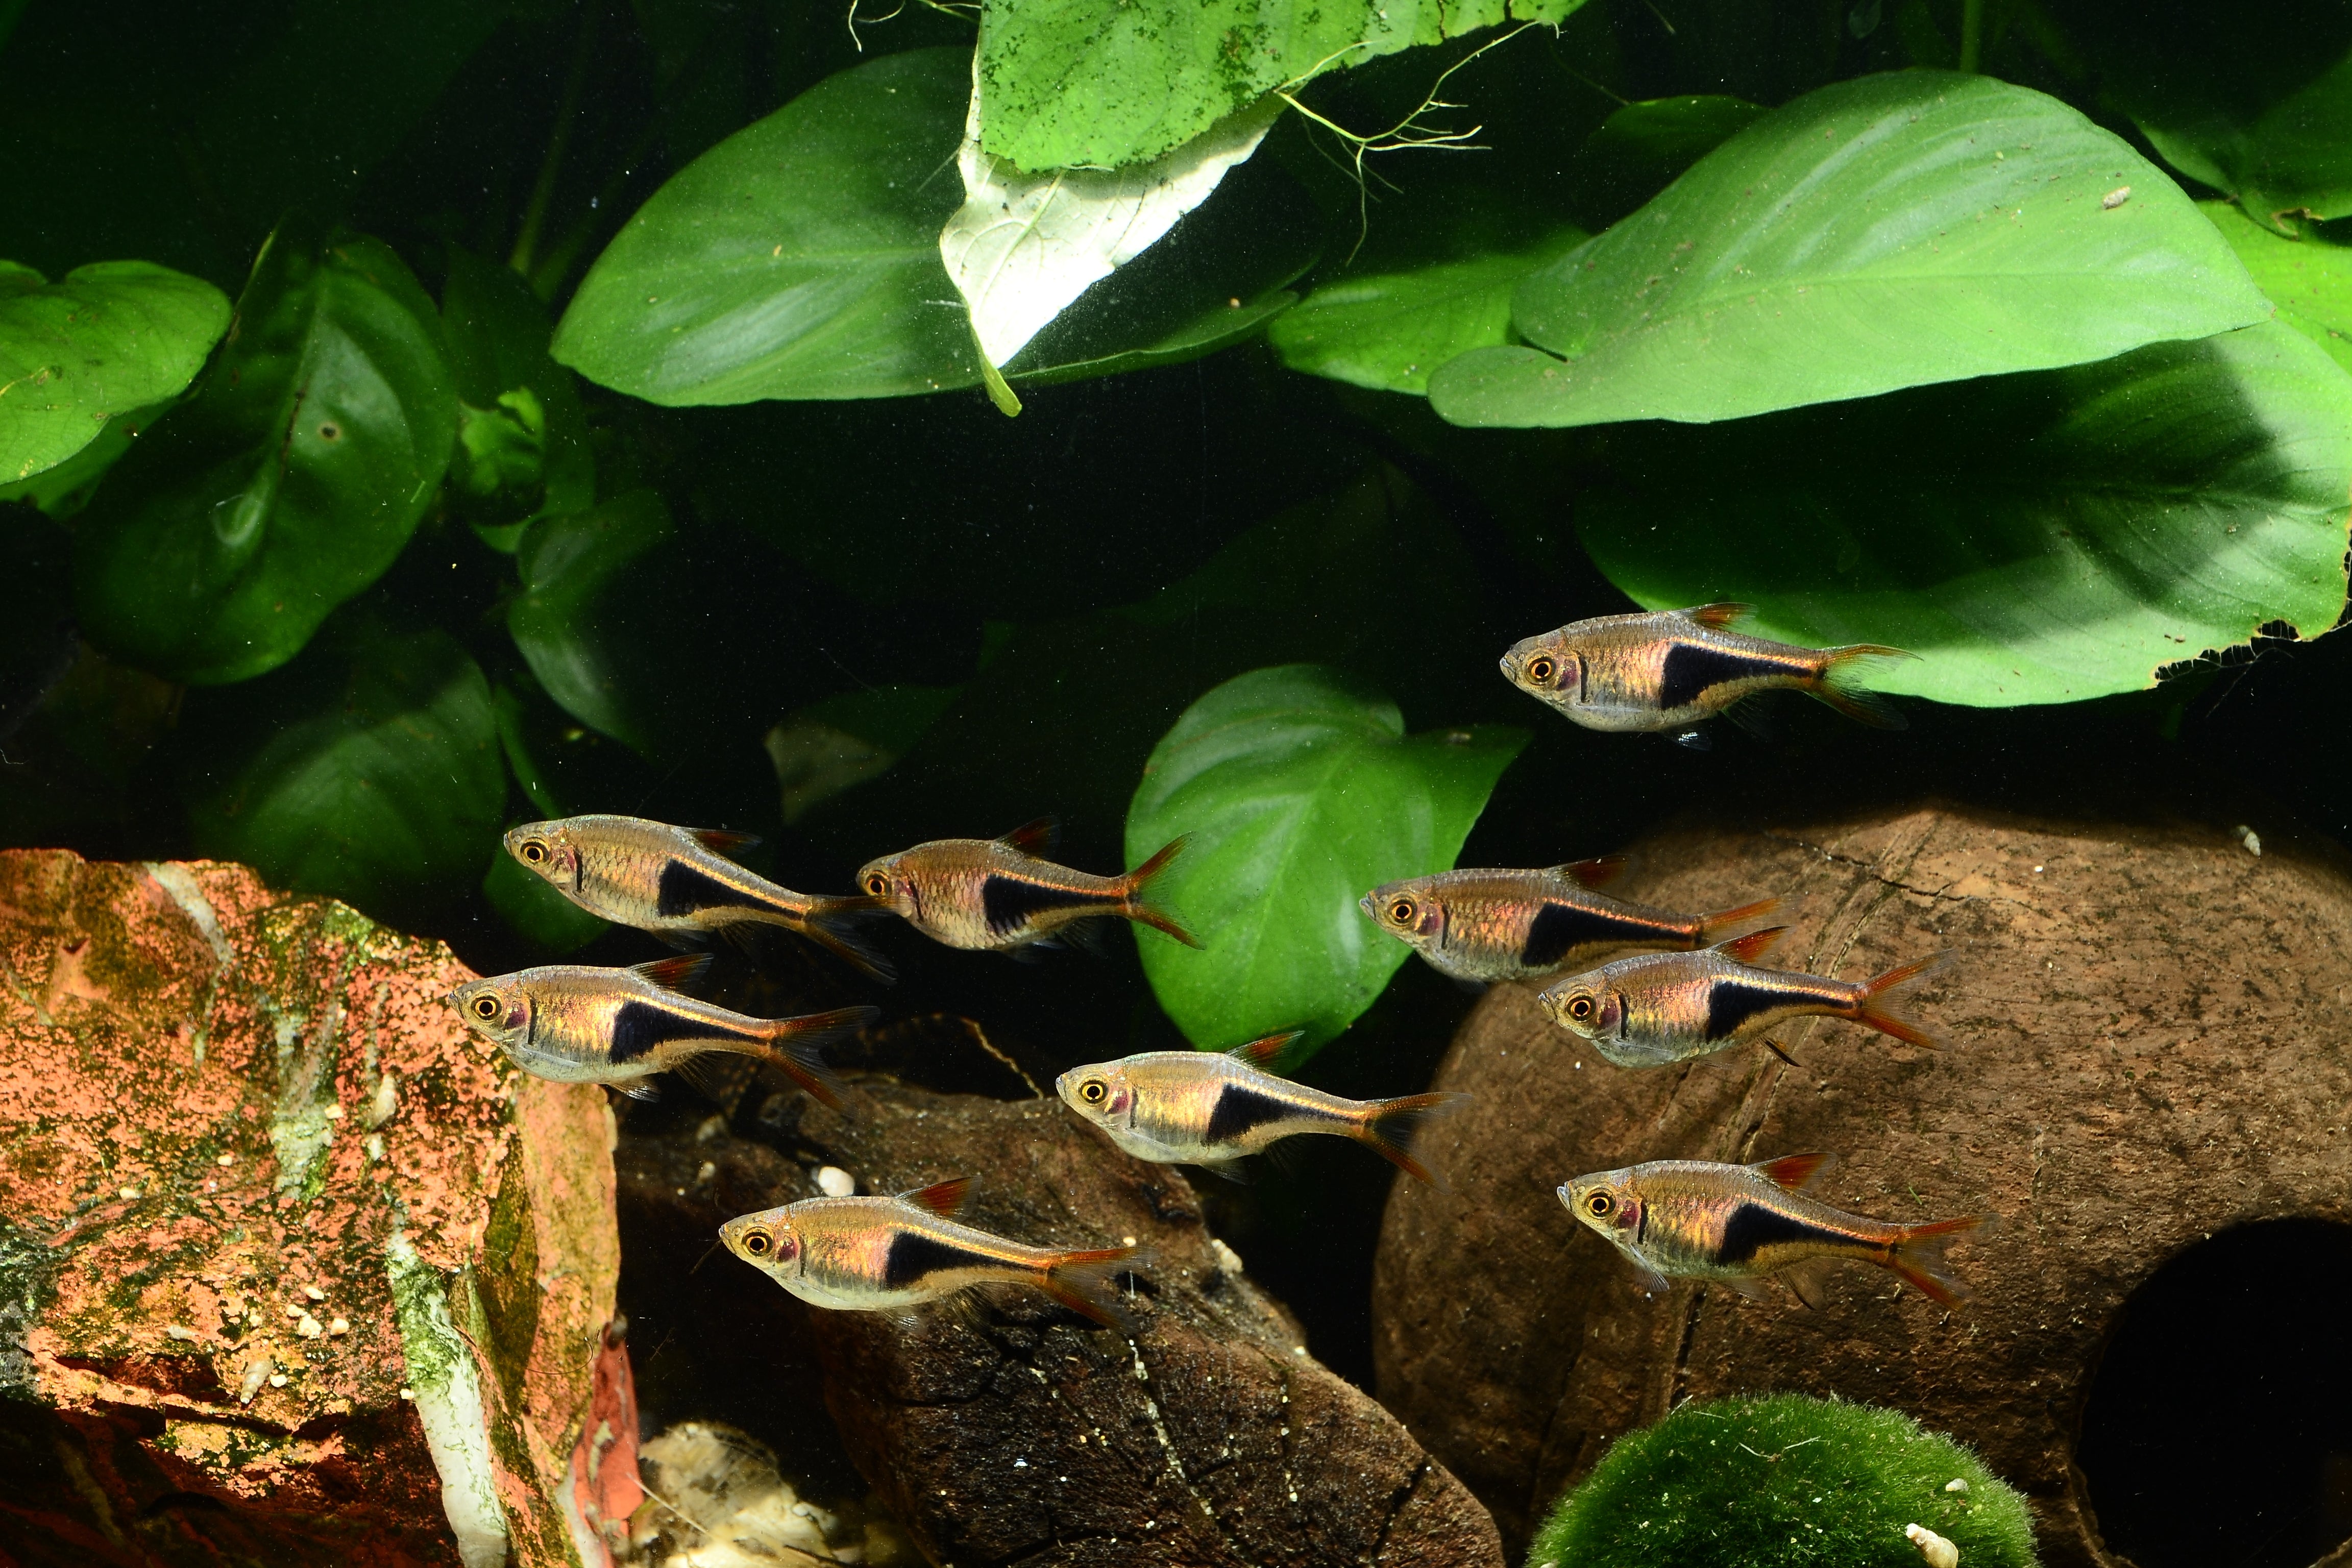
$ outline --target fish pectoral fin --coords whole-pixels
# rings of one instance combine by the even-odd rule
[[[1638,1285],[1644,1294],[1655,1297],[1666,1294],[1671,1289],[1670,1281],[1662,1273],[1637,1256],[1620,1247],[1621,1252],[1634,1269]]]
[[[1719,1279],[1715,1282],[1725,1286],[1741,1296],[1750,1300],[1760,1300],[1767,1299],[1770,1293],[1761,1279],[1751,1277],[1742,1277]]]
[[[1828,1298],[1827,1279],[1831,1266],[1825,1261],[1812,1261],[1795,1265],[1780,1272],[1780,1277],[1797,1300],[1807,1309],[1818,1311],[1825,1309]]]

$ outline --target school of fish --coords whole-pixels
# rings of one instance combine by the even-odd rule
[[[1785,931],[1775,896],[1709,913],[1659,910],[1605,892],[1629,868],[1614,856],[1538,868],[1461,868],[1393,880],[1364,892],[1358,907],[1373,926],[1465,987],[1539,980],[1538,1006],[1559,1030],[1621,1068],[1654,1068],[1751,1045],[1787,1055],[1773,1035],[1801,1017],[1850,1020],[1916,1047],[1938,1043],[1908,1015],[1910,994],[1950,968],[1949,954],[1929,953],[1863,981],[1761,965]],[[1181,837],[1125,874],[1097,875],[1055,863],[1051,818],[992,838],[938,839],[866,861],[851,894],[798,893],[733,859],[756,838],[607,814],[523,824],[504,835],[512,858],[585,911],[684,949],[772,928],[803,938],[881,984],[896,971],[869,936],[871,922],[894,917],[943,946],[1010,953],[1085,942],[1098,921],[1131,921],[1192,947],[1202,944],[1147,891],[1186,847]],[[1556,1194],[1576,1221],[1614,1248],[1653,1294],[1685,1278],[1757,1297],[1778,1277],[1806,1307],[1823,1303],[1827,1270],[1848,1259],[1882,1268],[1948,1308],[1969,1294],[1942,1257],[1947,1243],[1992,1227],[1989,1214],[1905,1226],[1847,1214],[1809,1193],[1832,1157],[1801,1152],[1748,1165],[1664,1159],[1566,1178]],[[735,1055],[775,1068],[820,1103],[854,1115],[856,1102],[823,1054],[881,1016],[871,1005],[777,1018],[749,1017],[690,995],[711,958],[693,951],[623,969],[557,964],[470,982],[448,997],[466,1026],[525,1072],[651,1100],[663,1072],[695,1079],[710,1055]],[[909,1193],[814,1198],[727,1220],[719,1235],[726,1249],[813,1306],[902,1313],[986,1288],[1031,1288],[1099,1327],[1135,1333],[1138,1313],[1117,1282],[1150,1266],[1133,1244],[1049,1247],[992,1234],[959,1220],[971,1184],[952,1173]],[[1867,725],[1901,728],[1903,715],[1864,681],[1908,653],[1875,644],[1806,648],[1737,630],[1750,608],[1716,603],[1685,610],[1600,616],[1519,641],[1501,658],[1506,679],[1575,723],[1601,732],[1650,731],[1703,747],[1706,720],[1746,721],[1755,697],[1799,690]],[[1360,1143],[1419,1182],[1444,1188],[1424,1146],[1426,1131],[1466,1097],[1436,1092],[1355,1100],[1290,1080],[1280,1069],[1302,1034],[1287,1029],[1223,1050],[1153,1051],[1071,1067],[1054,1086],[1070,1112],[1131,1157],[1246,1179],[1245,1161],[1294,1136],[1332,1136]]]

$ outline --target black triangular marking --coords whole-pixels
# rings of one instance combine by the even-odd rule
[[[1700,701],[1711,690],[1727,683],[1765,676],[1784,676],[1791,673],[1779,661],[1690,643],[1674,642],[1667,649],[1662,666],[1658,702],[1661,711],[1673,712]]]
[[[882,1283],[886,1289],[902,1289],[917,1285],[939,1272],[966,1267],[992,1264],[997,1260],[919,1231],[901,1228],[893,1236],[885,1257]]]
[[[664,865],[657,885],[656,913],[663,918],[686,918],[706,910],[731,908],[770,909],[769,901],[732,887],[683,861],[672,858]]]
[[[1213,1109],[1203,1139],[1211,1146],[1226,1144],[1258,1128],[1294,1114],[1293,1108],[1281,1100],[1241,1084],[1225,1084]]]

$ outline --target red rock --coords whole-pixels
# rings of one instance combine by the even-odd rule
[[[0,1536],[23,1562],[130,1563],[264,1560],[394,1565],[488,1563],[605,1564],[610,1556],[593,1530],[564,1515],[573,1465],[589,1458],[591,1386],[617,1276],[609,1112],[600,1089],[521,1078],[462,1030],[441,998],[472,975],[444,947],[386,931],[334,901],[273,894],[248,869],[226,864],[93,865],[62,850],[0,852],[0,1441],[51,1473],[0,1470]]]
[[[1931,810],[1759,831],[1692,830],[1643,846],[1639,898],[1673,909],[1715,909],[1780,892],[1796,913],[1773,962],[1852,979],[1951,946],[1961,964],[1919,1008],[1950,1048],[1922,1051],[1843,1023],[1811,1022],[1780,1035],[1799,1068],[1751,1047],[1661,1069],[1620,1071],[1542,1017],[1528,984],[1496,986],[1461,1028],[1435,1086],[1475,1095],[1432,1145],[1455,1182],[1450,1195],[1400,1184],[1385,1218],[1372,1298],[1380,1392],[1423,1443],[1469,1483],[1516,1540],[1620,1436],[1685,1399],[1780,1388],[1888,1405],[1968,1442],[2033,1502],[2044,1560],[2057,1566],[2111,1563],[2071,1459],[2089,1383],[2123,1303],[2167,1260],[2224,1227],[2289,1216],[2352,1220],[2345,1105],[2352,1102],[2352,1040],[2342,1002],[2352,959],[2352,888],[2339,868],[2194,829],[2100,829]],[[1552,1189],[1570,1175],[1656,1158],[1753,1161],[1812,1149],[1842,1156],[1818,1194],[1841,1207],[1902,1222],[1991,1209],[2003,1229],[1954,1247],[1955,1270],[1979,1292],[1969,1310],[1951,1312],[1861,1265],[1840,1268],[1821,1312],[1683,1283],[1661,1301],[1640,1295],[1624,1263],[1561,1209]]]

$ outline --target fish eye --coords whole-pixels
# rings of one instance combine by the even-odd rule
[[[1108,1089],[1105,1081],[1099,1079],[1089,1079],[1081,1085],[1079,1090],[1080,1098],[1089,1105],[1099,1104],[1108,1097]]]
[[[1392,921],[1400,925],[1410,924],[1416,915],[1416,905],[1411,898],[1400,897],[1390,905],[1389,913]]]
[[[1604,1217],[1611,1213],[1614,1205],[1612,1197],[1604,1193],[1594,1193],[1586,1201],[1586,1207],[1589,1213],[1597,1217]]]
[[[492,995],[486,994],[477,997],[470,1005],[475,1016],[486,1020],[498,1018],[501,1009],[499,1002]]]
[[[1570,1017],[1580,1022],[1591,1018],[1594,1011],[1594,1003],[1590,995],[1580,994],[1568,1002],[1566,1010]]]
[[[877,898],[886,895],[889,889],[888,877],[877,871],[868,874],[863,880],[863,886],[867,894]]]
[[[755,1257],[761,1257],[770,1253],[773,1241],[768,1231],[754,1229],[746,1233],[742,1239],[743,1250]]]
[[[1556,674],[1558,667],[1556,661],[1549,655],[1538,655],[1530,659],[1526,666],[1526,674],[1528,680],[1538,685],[1548,685]]]
[[[526,863],[535,866],[544,863],[550,857],[549,847],[543,840],[532,839],[524,841],[520,853]]]

